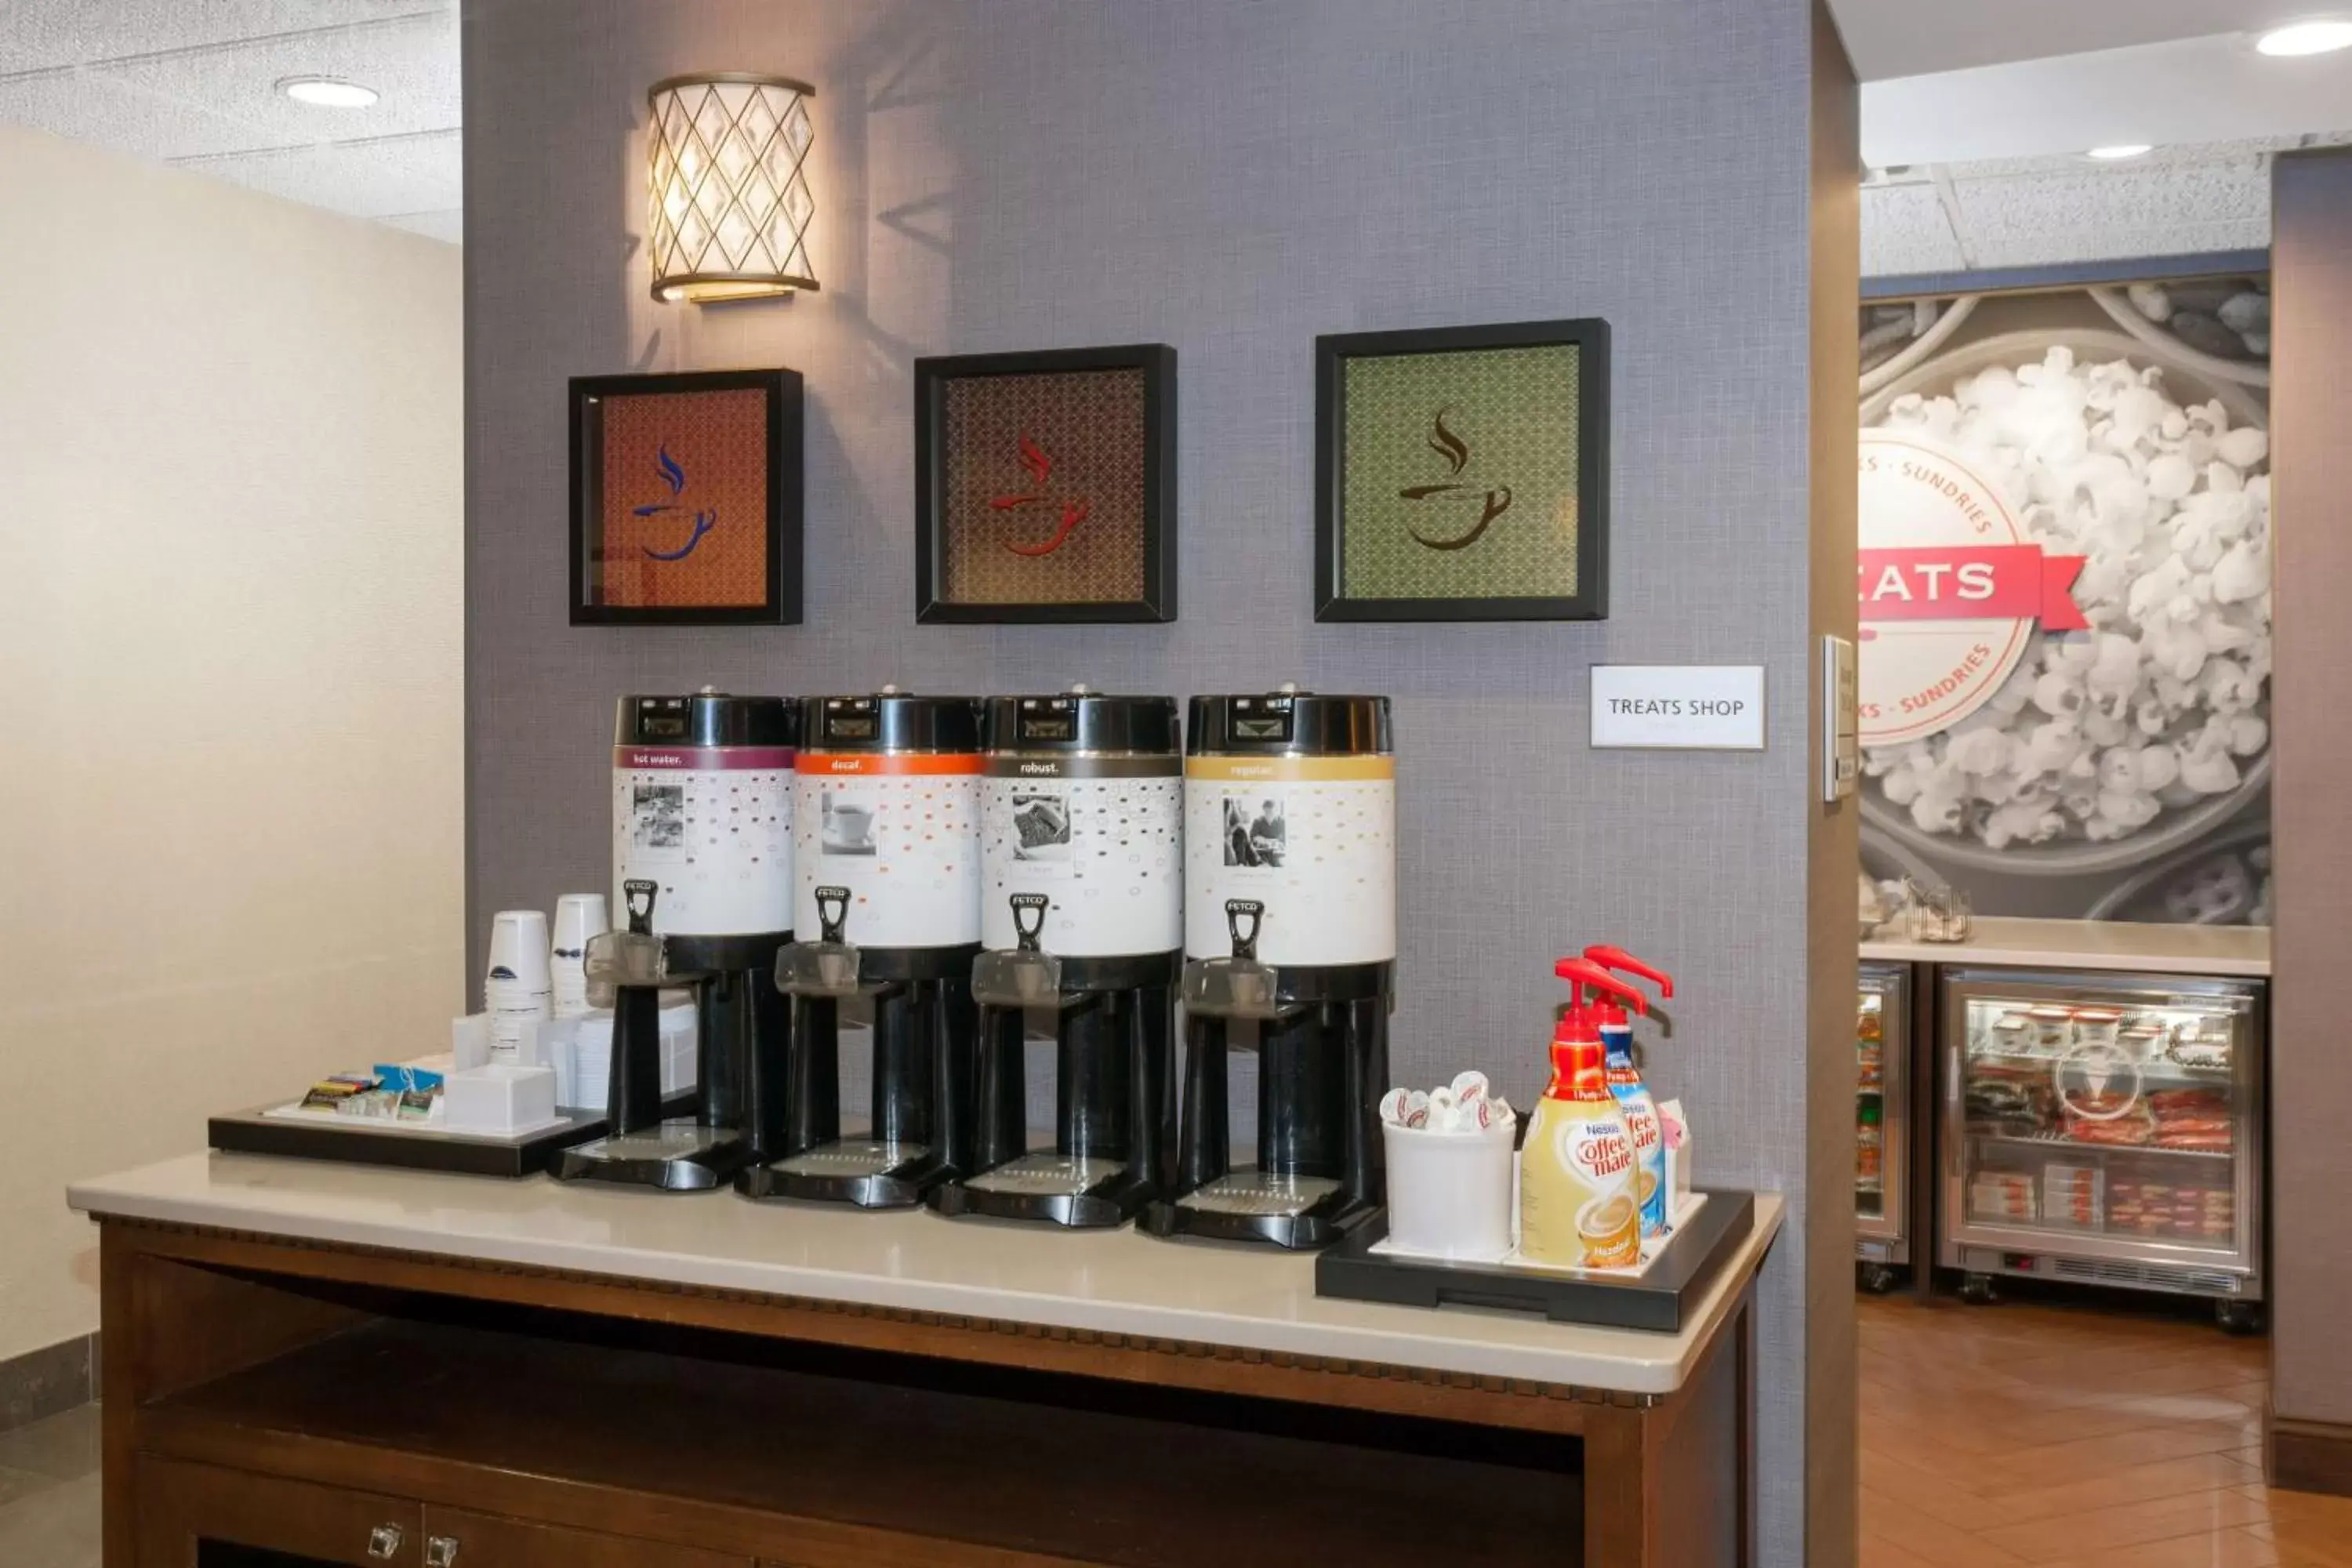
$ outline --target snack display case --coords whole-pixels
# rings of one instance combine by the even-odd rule
[[[1895,1268],[1912,1263],[1910,1173],[1914,1168],[1911,1107],[1911,970],[1908,964],[1865,963],[1861,966],[1856,1029],[1857,1069],[1856,1118],[1856,1250],[1861,1283],[1873,1291],[1885,1291],[1895,1284]]]
[[[1944,973],[1942,1179],[1939,1262],[1965,1271],[1964,1296],[1990,1300],[1994,1276],[2007,1274],[2212,1297],[2223,1326],[2241,1331],[2256,1325],[2263,1292],[2263,984],[2253,981],[1953,968]]]

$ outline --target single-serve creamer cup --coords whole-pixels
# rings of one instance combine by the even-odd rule
[[[1499,1258],[1510,1249],[1515,1158],[1515,1121],[1506,1117],[1479,1131],[1441,1131],[1383,1121],[1389,1237],[1393,1246],[1414,1252],[1456,1258]]]

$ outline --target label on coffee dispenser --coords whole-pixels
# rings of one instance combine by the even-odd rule
[[[1041,940],[1045,951],[1068,956],[1114,956],[1172,952],[1182,945],[1182,784],[1178,756],[1058,756],[1014,753],[990,755],[982,789],[984,843],[983,942],[992,950],[1009,950],[1018,945],[1009,898],[1019,893],[1044,894],[1050,901]]]
[[[802,752],[797,755],[793,823],[797,886],[795,931],[814,931],[821,928],[814,890],[820,886],[845,887],[850,892],[844,937],[855,946],[887,949],[970,945],[980,941],[981,865],[979,791],[982,759],[977,753],[867,753]]]
[[[1224,912],[1229,900],[1255,900],[1266,906],[1257,958],[1271,965],[1326,966],[1391,962],[1397,953],[1394,759],[1389,755],[1296,756],[1205,755],[1185,762],[1187,952],[1197,959],[1227,957],[1231,942]]]

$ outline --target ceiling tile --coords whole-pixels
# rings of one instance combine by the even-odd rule
[[[1906,184],[1864,186],[1861,203],[1862,270],[1865,278],[1957,271],[1965,267],[1967,259],[1932,184]]]
[[[14,80],[0,79],[0,121],[17,124],[135,156],[156,160],[171,155],[198,155],[236,151],[254,145],[255,128],[175,99],[160,96],[104,78],[78,75],[45,75]]]
[[[247,147],[280,147],[457,127],[462,121],[455,15],[445,13],[370,26],[310,33],[226,49],[177,54],[96,68],[110,79],[242,120],[254,128]],[[276,89],[279,79],[300,75],[330,75],[373,88],[381,101],[363,110],[322,109],[296,102]],[[173,149],[159,155],[183,155],[186,150]]]
[[[1953,184],[1960,230],[1976,266],[1990,268],[2267,247],[2269,237],[2269,187],[2267,162],[2257,155],[2165,167],[2099,169],[2079,165],[2063,172],[1984,178],[1956,171]]]
[[[459,132],[453,132],[369,142],[345,143],[182,161],[177,165],[282,197],[358,216],[374,218],[392,215],[446,211],[462,205],[461,145]]]
[[[420,13],[455,13],[450,0],[40,0],[7,5],[5,28],[0,28],[0,74],[213,45],[302,30],[341,26]]]
[[[1923,5],[1917,0],[1830,0],[1831,8],[1859,75],[1865,80],[1958,69],[2041,57],[2098,50],[2218,34],[2231,34],[2310,13],[2309,0],[1974,0],[1961,5]]]

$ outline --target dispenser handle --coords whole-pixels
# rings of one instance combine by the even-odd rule
[[[1583,958],[1605,969],[1640,976],[1659,984],[1663,997],[1671,999],[1675,994],[1671,975],[1644,963],[1619,947],[1605,944],[1590,946],[1584,950]]]
[[[851,895],[849,888],[839,886],[822,886],[814,889],[814,898],[817,906],[820,926],[820,941],[831,943],[844,943],[846,916]]]
[[[659,885],[652,879],[632,879],[624,882],[622,888],[628,931],[634,934],[652,934],[651,924]]]
[[[1255,951],[1265,907],[1261,900],[1228,900],[1225,904],[1232,956],[1236,959],[1255,960]],[[1247,921],[1246,931],[1242,925],[1244,916]]]
[[[1040,939],[1051,900],[1048,895],[1041,893],[1014,893],[1009,899],[1020,952],[1040,952]]]
[[[1645,994],[1588,959],[1571,956],[1559,959],[1555,965],[1556,975],[1586,991],[1597,994],[1606,993],[1618,998],[1637,1014],[1647,1015],[1648,1005]]]

